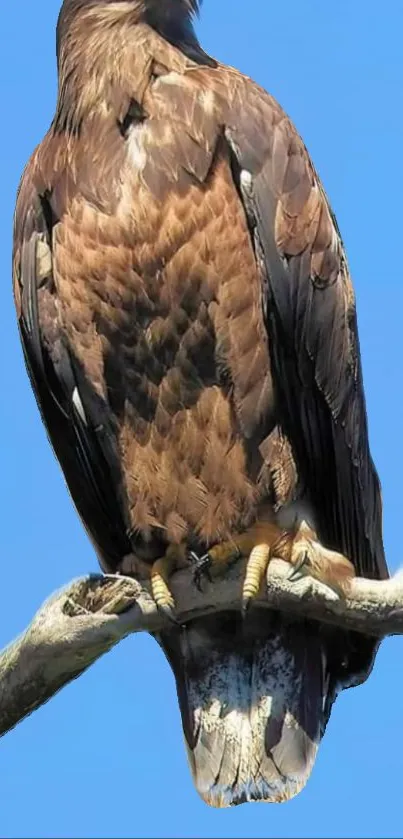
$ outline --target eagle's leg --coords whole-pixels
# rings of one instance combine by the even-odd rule
[[[209,550],[203,557],[199,558],[194,554],[190,557],[196,562],[194,579],[199,589],[203,573],[211,579],[211,574],[223,572],[234,561],[242,556],[248,557],[242,592],[242,611],[245,612],[250,602],[258,593],[271,557],[277,555],[276,548],[284,543],[284,532],[273,522],[258,521],[243,533],[234,535],[233,539],[216,545]]]
[[[202,580],[204,576],[212,583],[212,575],[224,573],[231,564],[236,561],[242,556],[242,552],[239,548],[235,539],[227,542],[219,543],[210,549],[208,552],[201,556],[194,551],[190,551],[189,557],[192,562],[194,567],[193,574],[194,581],[200,592],[202,589]]]
[[[184,565],[185,559],[185,549],[183,545],[169,545],[165,554],[154,562],[151,569],[151,589],[154,600],[158,608],[171,619],[175,621],[174,613],[175,607],[175,602],[169,586],[169,578],[173,572]]]
[[[334,589],[343,591],[355,575],[354,567],[350,561],[341,554],[323,547],[319,542],[316,534],[306,522],[302,521],[299,526],[292,543],[290,555],[288,559],[293,566],[289,579],[294,580],[305,574],[310,575]]]

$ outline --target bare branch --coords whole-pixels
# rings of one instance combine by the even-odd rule
[[[141,631],[155,632],[170,625],[167,618],[159,613],[147,587],[131,578],[96,575],[74,581],[45,602],[26,631],[0,654],[0,735],[4,734],[26,716],[45,702],[66,684],[76,678],[94,662],[128,634]],[[266,591],[262,591],[255,603],[263,608],[274,608],[313,618],[379,637],[403,633],[403,573],[383,582],[356,578],[347,597],[343,597],[308,576],[292,584],[287,578],[291,566],[276,559],[270,564]],[[244,568],[241,560],[222,577],[206,583],[202,593],[198,591],[188,570],[178,572],[172,577],[171,586],[177,605],[177,619],[183,624],[197,617],[214,612],[239,609]]]

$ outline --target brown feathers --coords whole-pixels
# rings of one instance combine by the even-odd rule
[[[59,78],[58,101],[53,125],[55,131],[78,132],[82,127],[83,121],[95,113],[116,118],[128,109],[133,98],[139,105],[153,73],[153,61],[180,72],[190,63],[216,67],[216,62],[205,54],[198,43],[191,24],[191,17],[198,12],[198,0],[65,0],[60,13],[57,28],[57,49]]]
[[[277,103],[234,69],[201,65],[143,20],[148,13],[185,20],[194,3],[88,2],[65,2],[59,22],[59,101],[54,125],[30,162],[21,186],[16,217],[16,253],[17,299],[24,284],[18,257],[26,237],[47,235],[48,299],[42,293],[36,341],[50,345],[47,306],[58,315],[60,333],[71,355],[76,386],[94,424],[108,429],[107,440],[100,441],[101,449],[121,481],[118,491],[128,538],[179,541],[184,538],[210,544],[248,526],[269,501],[278,510],[304,492],[312,503],[319,537],[369,570],[378,560],[380,526],[368,449],[354,322],[354,300],[341,243],[325,196],[301,140]],[[350,421],[336,425],[350,403],[361,429],[359,437]],[[35,216],[32,229],[30,202],[36,200],[43,217]],[[343,497],[355,487],[355,500],[344,506]],[[39,287],[43,271],[39,266],[36,279]],[[367,491],[368,504],[359,496]]]
[[[198,7],[196,0],[64,0],[58,24],[59,93],[55,117],[50,130],[30,160],[20,185],[15,218],[13,271],[17,316],[28,371],[47,431],[73,499],[106,571],[148,566],[179,542],[187,562],[190,548],[204,553],[213,543],[228,541],[258,520],[290,529],[308,509],[312,529],[326,548],[349,557],[357,573],[378,577],[387,575],[382,542],[382,513],[378,478],[370,456],[353,292],[338,227],[303,143],[279,105],[251,80],[205,56],[190,23]],[[162,642],[175,670],[192,767],[199,790],[208,801],[220,805],[255,799],[282,800],[296,793],[306,781],[337,689],[368,674],[376,647],[372,639],[298,624],[290,628],[281,615],[270,626],[256,613],[250,622],[223,615],[165,635]]]
[[[254,261],[248,247],[246,226],[238,202],[231,199],[228,164],[224,159],[207,179],[208,201],[204,199],[206,188],[189,183],[182,197],[169,189],[152,200],[150,191],[140,188],[127,215],[125,202],[117,207],[114,219],[81,202],[74,202],[55,232],[55,276],[65,331],[76,358],[97,394],[108,402],[118,422],[121,458],[124,463],[132,529],[148,537],[153,526],[163,530],[168,541],[199,537],[207,543],[229,537],[233,529],[242,529],[253,517],[254,492],[246,471],[246,454],[236,432],[225,383],[226,371],[232,371],[240,419],[251,434],[259,419],[259,401],[271,399],[267,381],[268,358],[256,306],[251,319],[248,309],[253,308],[253,290],[256,286]],[[139,176],[128,171],[125,189],[134,191]],[[229,307],[231,298],[240,302],[232,313]],[[223,219],[229,222],[229,230],[224,234]],[[255,357],[263,359],[253,367]],[[232,283],[228,291],[225,277]]]

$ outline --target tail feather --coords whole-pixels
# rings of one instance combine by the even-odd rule
[[[159,639],[175,674],[189,761],[197,790],[205,801],[216,807],[226,807],[254,800],[285,801],[298,793],[309,778],[323,730],[328,683],[324,643],[316,626],[308,623],[288,623],[278,616],[254,610],[245,622],[234,612],[192,622],[188,627],[164,633]]]

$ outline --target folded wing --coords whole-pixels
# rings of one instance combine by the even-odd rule
[[[387,575],[382,539],[382,510],[379,480],[370,454],[354,295],[342,243],[335,219],[304,145],[286,115],[266,93],[247,81],[247,95],[240,90],[243,107],[232,107],[226,130],[226,137],[231,150],[234,179],[244,206],[260,270],[262,302],[272,355],[273,371],[281,425],[295,452],[305,491],[314,509],[319,536],[325,545],[348,555],[360,576],[383,577]]]

